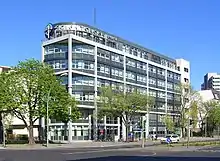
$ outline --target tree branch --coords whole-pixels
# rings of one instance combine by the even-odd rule
[[[40,117],[36,117],[33,121],[33,124],[37,121]]]
[[[15,110],[13,112],[17,118],[18,118],[23,121],[26,127],[28,127],[28,125],[26,121],[24,116],[19,112]]]

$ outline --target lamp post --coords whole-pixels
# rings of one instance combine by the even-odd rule
[[[188,117],[187,131],[188,129],[187,134],[187,149],[189,147],[189,143],[190,133],[190,119]]]
[[[50,88],[47,96],[46,110],[46,114],[47,124],[47,137],[46,140],[47,138],[46,143],[46,147],[50,146],[49,145],[49,107],[50,93]]]
[[[5,128],[4,115],[2,111],[1,116],[2,121],[1,119],[2,122],[2,126],[3,136],[3,147],[6,147],[5,138]]]
[[[141,131],[142,129],[141,133],[142,132],[141,134],[142,136],[142,146],[140,147],[144,148],[145,147],[145,143],[144,132],[144,118],[142,116],[142,123],[141,121],[142,127]]]
[[[69,128],[68,133],[68,140],[69,144],[71,144],[72,136],[72,127],[71,118],[68,123]],[[69,119],[72,113],[72,111],[70,110],[72,110],[70,106],[69,109]]]

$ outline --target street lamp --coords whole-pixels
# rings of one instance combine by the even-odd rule
[[[190,135],[190,118],[188,116],[188,121],[187,128],[188,132],[187,130],[187,149],[189,147],[189,143]]]
[[[6,147],[5,138],[5,128],[4,115],[2,111],[1,116],[2,125],[3,137],[3,142],[2,140],[3,144],[3,147]]]
[[[47,132],[46,143],[46,147],[50,146],[49,145],[49,106],[50,94],[50,90],[52,89],[49,89],[47,97],[46,108],[46,113],[47,127]]]

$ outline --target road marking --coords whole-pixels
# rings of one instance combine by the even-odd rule
[[[62,153],[60,154],[67,155],[77,154],[81,154],[84,153],[82,154],[90,153],[94,153],[108,151],[113,151],[116,149],[108,149],[106,150],[98,150],[88,151],[74,152],[66,153]]]
[[[102,152],[119,151],[131,150],[133,149],[108,149],[104,150],[98,150],[88,151],[74,152],[64,153],[60,153],[63,155],[67,155],[82,154],[97,153]],[[149,152],[153,154],[145,154],[147,155],[143,154],[139,154],[138,156],[155,156],[156,154],[156,152]],[[142,152],[148,152],[146,151],[139,151]]]

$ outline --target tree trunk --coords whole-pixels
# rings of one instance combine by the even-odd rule
[[[129,138],[128,140],[129,136],[129,126],[130,125],[126,124],[126,142],[129,142]]]
[[[182,136],[185,140],[186,136],[186,132],[184,127],[182,127]]]
[[[33,125],[31,125],[27,127],[29,135],[28,140],[30,145],[31,145],[35,144],[33,130]]]

